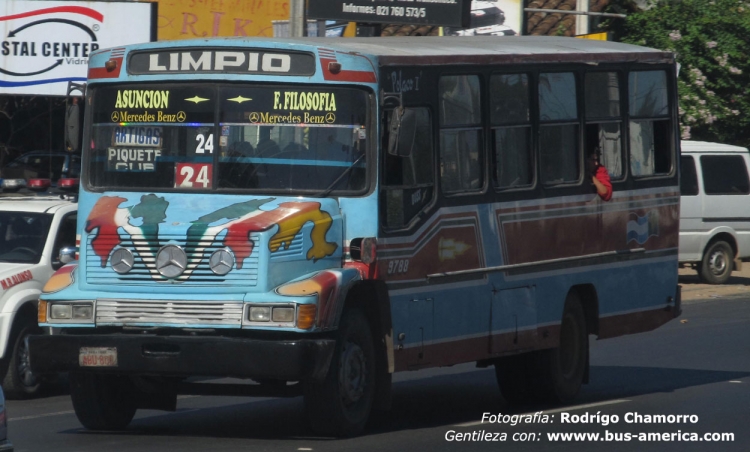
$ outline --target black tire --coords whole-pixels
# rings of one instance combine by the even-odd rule
[[[42,379],[30,370],[29,352],[25,338],[31,335],[41,334],[42,330],[33,321],[19,319],[13,328],[9,344],[12,348],[7,349],[7,359],[2,368],[7,368],[2,384],[7,399],[26,399],[36,396],[41,392],[42,386]]]
[[[372,408],[375,390],[375,354],[371,331],[364,313],[358,309],[353,309],[343,312],[335,349],[327,375],[323,381],[305,381],[304,388],[305,411],[313,431],[319,435],[339,437],[348,437],[360,434],[368,420]]]
[[[71,372],[69,377],[71,398],[75,414],[83,426],[91,430],[117,430],[124,429],[132,420],[136,411],[133,382],[127,377],[116,375],[101,375],[85,372]]]
[[[575,292],[570,292],[566,299],[560,330],[560,343],[557,348],[536,352],[537,369],[535,385],[539,396],[542,400],[556,404],[569,402],[577,395],[583,382],[588,362],[588,334],[584,312],[578,296]]]
[[[532,357],[530,354],[522,354],[498,359],[495,365],[495,372],[498,385],[501,393],[506,402],[511,406],[520,405],[532,401],[533,397],[530,375],[530,361]]]
[[[726,242],[720,240],[709,245],[704,254],[702,262],[698,267],[698,274],[700,279],[704,282],[710,284],[724,284],[732,274],[734,254],[730,245]]]

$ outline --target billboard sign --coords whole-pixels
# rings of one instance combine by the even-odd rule
[[[433,25],[457,27],[469,27],[471,0],[328,0],[326,1],[308,1],[307,17],[311,19],[340,20],[367,23],[412,24]]]
[[[3,0],[0,5],[0,94],[53,95],[66,95],[67,82],[72,81],[86,81],[89,55],[97,49],[156,40],[156,3],[138,3],[82,1]]]
[[[289,0],[159,0],[158,21],[158,40],[172,40],[202,38],[221,36],[255,36],[274,37],[273,20],[290,20],[290,7]],[[330,0],[314,0],[320,2],[325,2]]]
[[[488,1],[476,0],[471,1],[471,15],[470,26],[467,28],[461,28],[445,27],[445,35],[452,36],[512,36],[521,34],[522,0],[492,0]]]

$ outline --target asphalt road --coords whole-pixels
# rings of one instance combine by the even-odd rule
[[[311,437],[304,423],[301,398],[271,399],[220,397],[180,397],[177,412],[140,411],[127,431],[98,433],[83,430],[73,414],[71,403],[64,391],[31,401],[8,401],[9,434],[17,452],[36,451],[116,452],[121,451],[423,451],[507,450],[516,451],[750,451],[750,268],[721,287],[700,285],[689,270],[681,270],[684,302],[683,316],[652,332],[591,343],[591,383],[585,386],[575,404],[566,407],[530,406],[515,410],[507,408],[498,392],[493,371],[467,365],[395,375],[393,410],[375,418],[363,436],[344,440]],[[508,415],[541,412],[549,417],[549,422],[509,424],[515,418],[506,418],[504,423],[482,422],[483,413]],[[625,422],[636,413],[656,415],[693,415],[685,422],[661,424]],[[480,431],[498,440],[507,434],[505,441],[447,441],[453,432],[478,436]],[[554,439],[548,435],[559,433],[598,434],[600,438]],[[733,434],[732,441],[706,442],[704,434]],[[661,433],[660,440],[638,441],[637,434]],[[694,432],[701,441],[688,441]],[[562,423],[564,418],[578,423]],[[627,432],[633,436],[625,442]]]

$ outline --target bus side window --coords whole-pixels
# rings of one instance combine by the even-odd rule
[[[564,73],[540,73],[538,89],[540,122],[539,137],[541,172],[542,181],[546,184],[556,184],[578,182],[580,170],[578,142],[578,130],[577,95],[576,91],[575,74],[571,72]]]
[[[588,72],[585,76],[584,88],[585,92],[585,116],[586,120],[585,139],[585,155],[589,155],[597,148],[601,149],[601,163],[609,172],[611,179],[615,180],[623,178],[622,121],[620,103],[620,88],[618,72]]]
[[[530,94],[527,74],[504,74],[491,76],[490,83],[491,117],[493,138],[492,145],[494,168],[492,174],[495,187],[503,189],[530,186],[533,182],[534,173],[533,168],[530,113]]]
[[[440,123],[440,168],[442,192],[452,193],[481,190],[484,184],[482,162],[481,110],[479,76],[474,75],[441,76],[439,85]]]
[[[385,225],[389,228],[400,228],[405,226],[433,199],[434,187],[433,152],[432,139],[432,124],[429,109],[423,108],[405,108],[403,124],[398,137],[397,154],[385,153],[383,177],[383,183],[386,188],[385,201]]]
[[[630,169],[634,176],[666,175],[670,173],[672,168],[672,148],[670,138],[672,131],[672,125],[669,119],[669,112],[667,82],[667,75],[665,71],[636,71],[629,74],[629,96],[630,130],[629,134],[630,150]]]

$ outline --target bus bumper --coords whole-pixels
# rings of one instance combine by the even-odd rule
[[[321,379],[326,375],[335,346],[335,339],[267,340],[220,337],[185,337],[146,335],[131,336],[125,335],[57,335],[53,336],[34,336],[29,338],[29,346],[31,366],[34,372],[44,373],[87,370],[95,372],[140,375],[177,376],[181,377],[196,376],[256,378],[296,381],[310,378]],[[85,348],[116,349],[116,364],[102,367],[80,366],[81,349]]]

